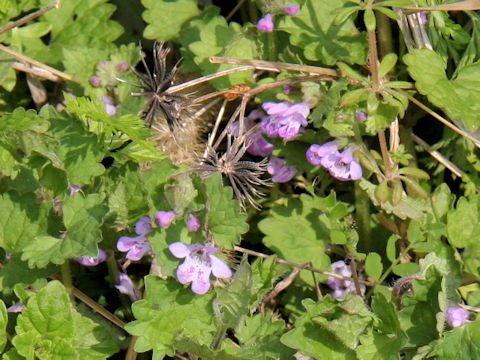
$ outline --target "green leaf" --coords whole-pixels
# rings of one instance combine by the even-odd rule
[[[376,253],[373,252],[368,254],[365,261],[365,270],[368,276],[369,276],[376,280],[379,280],[382,274],[383,270],[382,260],[380,255]]]
[[[480,321],[478,320],[471,323],[468,323],[461,327],[456,328],[451,331],[446,332],[443,338],[435,343],[433,350],[428,355],[433,358],[434,357],[440,359],[475,359],[480,357]]]
[[[380,64],[378,76],[382,78],[388,74],[395,66],[398,59],[397,55],[393,53],[391,53],[384,56]]]
[[[143,17],[147,24],[148,24],[144,31],[144,38],[162,41],[172,40],[177,37],[182,27],[187,24],[189,20],[199,15],[199,11],[196,0],[176,0],[172,1],[164,0],[141,0],[146,9],[143,14]]]
[[[234,245],[238,244],[241,238],[241,235],[247,232],[249,227],[246,221],[246,216],[240,212],[240,207],[238,201],[232,199],[233,192],[231,188],[223,185],[221,174],[214,174],[205,180],[205,187],[207,199],[206,207],[208,211],[207,228],[211,231],[217,245],[229,249],[233,249]]]
[[[459,71],[454,79],[448,79],[446,73],[446,64],[440,55],[429,49],[417,49],[404,56],[404,61],[407,65],[407,69],[409,73],[416,82],[416,87],[421,94],[426,95],[431,103],[445,111],[448,116],[453,120],[461,120],[470,130],[477,130],[480,126],[480,105],[476,100],[476,96],[480,81],[480,62],[475,63],[464,67]]]
[[[53,281],[30,297],[25,308],[17,319],[16,334],[12,342],[20,355],[32,360],[36,357],[43,359],[87,359],[106,359],[118,350],[114,342],[108,336],[105,330],[87,318],[83,317],[73,309],[70,299],[63,285],[57,281]]]
[[[160,359],[167,355],[172,357],[175,353],[174,342],[184,337],[193,337],[201,345],[210,345],[212,338],[211,334],[214,330],[212,305],[213,297],[213,291],[201,296],[194,294],[189,288],[184,288],[173,279],[166,281],[154,276],[147,276],[145,280],[146,292],[146,298],[133,304],[132,309],[136,320],[126,325],[126,330],[131,334],[139,337],[135,345],[135,351],[142,352],[153,350],[153,359]]]
[[[285,273],[286,269],[276,264],[276,256],[271,256],[265,259],[257,258],[251,266],[252,270],[252,290],[251,292],[252,298],[250,302],[251,306],[251,309],[256,309],[263,298],[272,288],[282,273]]]
[[[28,246],[26,246],[22,255],[22,260],[28,260],[29,266],[44,267],[50,262],[57,264],[62,264],[68,257],[90,256],[95,257],[99,254],[97,245],[102,239],[102,233],[100,228],[107,210],[106,206],[103,205],[104,198],[98,194],[91,194],[84,197],[79,192],[75,196],[66,198],[63,205],[63,220],[66,230],[64,234],[64,238],[57,238],[50,236],[36,236]]]
[[[470,244],[474,244],[480,242],[480,226],[479,222],[480,218],[478,197],[469,199],[461,197],[456,204],[456,208],[449,211],[447,217],[447,233],[449,242],[454,246],[458,248],[465,248]]]
[[[15,195],[14,193],[6,193],[0,196],[0,247],[10,252],[15,253],[21,252],[25,246],[29,244],[34,236],[36,236],[40,226],[40,220],[41,214],[39,211],[39,206],[33,194],[22,196]]]
[[[7,343],[7,333],[6,328],[7,330],[8,317],[7,310],[4,302],[0,299],[0,353],[2,353]]]
[[[414,263],[401,263],[403,264],[398,264],[393,267],[392,270],[395,274],[403,277],[404,276],[409,276],[414,274],[418,272],[419,268],[418,264]]]
[[[376,27],[376,20],[374,12],[372,9],[366,9],[364,13],[364,23],[367,30],[368,31],[375,31]]]
[[[439,220],[443,220],[443,218],[447,215],[448,211],[452,208],[455,197],[451,192],[447,184],[443,183],[435,189],[433,193],[431,198],[433,210],[436,216]]]
[[[398,235],[391,235],[387,241],[386,253],[387,257],[390,262],[394,262],[395,261],[397,257],[396,252],[396,242],[400,239]]]
[[[348,19],[339,25],[335,25],[335,19],[339,10],[345,7],[348,2],[347,0],[307,0],[299,12],[295,17],[286,16],[278,24],[278,30],[284,31],[290,34],[290,43],[303,49],[305,57],[309,60],[318,61],[327,65],[332,65],[339,61],[350,63],[364,64],[366,60],[366,40],[364,34],[360,34],[355,25],[352,19]]]

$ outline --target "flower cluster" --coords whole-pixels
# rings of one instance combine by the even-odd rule
[[[274,29],[273,16],[272,14],[268,13],[257,22],[257,29],[261,32],[273,32]],[[301,7],[297,4],[290,4],[284,6],[276,12],[282,13],[291,16],[296,16],[300,8]]]
[[[330,175],[341,181],[357,180],[362,177],[362,167],[353,159],[353,149],[350,147],[341,152],[339,151],[337,141],[331,141],[322,145],[314,144],[310,146],[306,153],[306,157],[309,163],[316,166],[322,166],[329,171]]]
[[[142,217],[135,225],[135,232],[138,236],[134,237],[130,237],[124,236],[119,239],[117,243],[117,249],[123,252],[127,252],[126,258],[130,260],[137,261],[141,259],[145,254],[147,252],[151,250],[150,244],[147,238],[148,235],[151,231],[151,223],[150,218],[146,217]]]
[[[303,132],[304,128],[308,125],[307,118],[310,112],[309,106],[305,103],[292,104],[287,102],[274,103],[276,102],[265,102],[262,106],[268,116],[263,118],[261,123],[262,131],[271,138],[275,138],[279,137],[287,141],[295,139],[299,134]]]
[[[340,300],[344,299],[347,293],[355,294],[356,292],[355,285],[353,281],[348,279],[343,279],[332,276],[329,276],[327,280],[327,285],[333,289],[332,295],[334,299]],[[352,274],[351,267],[341,260],[335,262],[331,264],[333,274],[339,275],[346,278],[351,278]],[[364,284],[360,284],[360,288],[362,295],[365,293],[366,288]]]
[[[180,242],[176,242],[169,245],[170,252],[177,258],[185,258],[185,261],[178,267],[176,275],[178,281],[182,284],[186,284],[191,283],[192,291],[198,294],[204,294],[210,289],[210,275],[212,274],[218,278],[230,278],[232,275],[230,268],[220,259],[213,255],[219,250],[210,244],[202,245],[197,243],[192,245],[187,245]]]

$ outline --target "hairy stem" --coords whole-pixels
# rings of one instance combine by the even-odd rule
[[[357,231],[359,235],[359,246],[363,252],[367,252],[372,250],[372,245],[373,243],[371,234],[370,217],[370,199],[367,193],[360,187],[359,182],[355,182],[354,186],[355,196],[355,219],[357,223]]]
[[[67,292],[70,296],[73,301],[72,292],[73,284],[71,271],[70,264],[69,260],[66,260],[61,266],[61,276],[62,282]]]

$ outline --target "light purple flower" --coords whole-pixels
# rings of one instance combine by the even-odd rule
[[[329,154],[322,158],[321,163],[322,166],[329,170],[330,175],[341,181],[357,180],[362,177],[362,169],[360,165],[353,159],[353,152],[352,148],[348,148],[342,152],[337,152]]]
[[[139,298],[138,292],[135,288],[133,283],[127,274],[123,273],[119,273],[119,280],[118,285],[114,285],[119,291],[121,293],[129,296],[132,301],[137,301]]]
[[[463,325],[467,322],[470,316],[470,313],[465,309],[461,307],[448,307],[446,314],[446,320],[449,325],[453,328],[459,327]]]
[[[340,300],[344,299],[347,293],[355,294],[356,292],[355,285],[353,281],[349,279],[342,279],[335,277],[329,276],[327,280],[327,285],[333,289],[332,295],[335,299]],[[347,265],[344,261],[340,260],[331,264],[332,271],[334,274],[349,278],[352,276],[350,265]],[[365,293],[366,288],[364,284],[360,284],[360,288],[362,295]]]
[[[25,307],[25,305],[24,304],[19,302],[20,303],[16,303],[7,308],[7,312],[12,313],[19,313],[23,311]]]
[[[357,121],[362,122],[366,121],[367,119],[367,114],[363,111],[359,111],[358,113],[357,111],[356,117]]]
[[[90,84],[94,87],[99,87],[101,83],[101,81],[99,77],[97,76],[91,76],[89,80]]]
[[[291,4],[283,7],[283,11],[288,15],[293,16],[297,15],[298,12],[300,8],[301,7],[297,4]]]
[[[321,162],[324,157],[333,153],[338,152],[338,146],[336,141],[331,141],[321,145],[317,144],[312,144],[306,153],[306,157],[308,162],[313,165],[317,166],[322,165]]]
[[[76,194],[76,193],[81,191],[81,187],[70,182],[68,182],[68,185],[70,189],[70,194],[68,195],[72,196]]]
[[[128,63],[124,62],[120,63],[117,66],[118,71],[123,72],[125,72],[128,68]]]
[[[173,211],[160,211],[156,213],[156,218],[161,228],[165,228],[169,226],[171,222],[173,222],[176,216],[176,213]]]
[[[289,181],[297,174],[297,169],[292,165],[286,165],[284,160],[280,158],[272,157],[267,167],[267,170],[270,175],[272,175],[272,181],[278,183],[284,183]]]
[[[177,258],[185,258],[185,261],[178,267],[176,275],[178,281],[182,284],[192,283],[191,287],[193,292],[197,294],[204,294],[210,289],[210,275],[212,274],[218,278],[230,278],[232,275],[230,268],[220,259],[213,255],[220,250],[209,244],[205,245],[197,244],[187,245],[180,242],[176,242],[169,245],[170,252]]]
[[[199,230],[201,226],[200,220],[194,215],[193,214],[189,214],[187,218],[187,222],[186,223],[188,231],[193,232],[195,232]]]
[[[127,252],[126,258],[132,260],[137,261],[141,259],[144,255],[147,252],[151,249],[150,244],[148,241],[147,236],[151,230],[151,220],[147,217],[142,217],[135,225],[135,233],[139,236],[135,237],[130,237],[124,236],[119,239],[117,243],[117,249],[123,252]]]
[[[266,14],[265,16],[258,21],[256,26],[259,31],[262,32],[273,32],[274,28],[274,26],[272,16],[271,14]]]
[[[117,111],[117,107],[114,104],[113,99],[109,96],[103,96],[103,100],[105,112],[110,116],[114,116],[115,115]]]
[[[425,11],[420,11],[418,14],[420,22],[422,25],[426,25],[428,21],[427,12]]]
[[[277,103],[271,102],[265,102],[262,106],[268,115],[261,120],[262,131],[272,138],[280,137],[287,141],[292,140],[300,133],[301,133],[308,124],[306,118],[308,117],[310,110],[306,103],[299,103],[293,104],[286,102]]]
[[[248,145],[247,152],[252,155],[265,157],[271,154],[273,150],[274,146],[265,139],[262,134],[260,130],[258,130],[251,134],[248,139]],[[254,120],[258,119],[264,116],[263,112],[259,110],[253,110],[244,120],[244,131],[249,131],[256,125]],[[230,125],[228,129],[228,133],[233,136],[237,137],[239,133],[239,122],[237,121]]]
[[[86,256],[82,256],[77,258],[76,261],[82,265],[90,267],[96,266],[101,263],[105,261],[107,257],[106,252],[102,249],[98,248],[98,254],[96,257]]]

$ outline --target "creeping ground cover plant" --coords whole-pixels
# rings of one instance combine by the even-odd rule
[[[211,359],[224,360],[305,359],[366,360],[480,359],[480,108],[477,101],[480,84],[480,8],[478,1],[408,0],[4,0],[0,4],[0,355],[4,360],[33,359]]]

